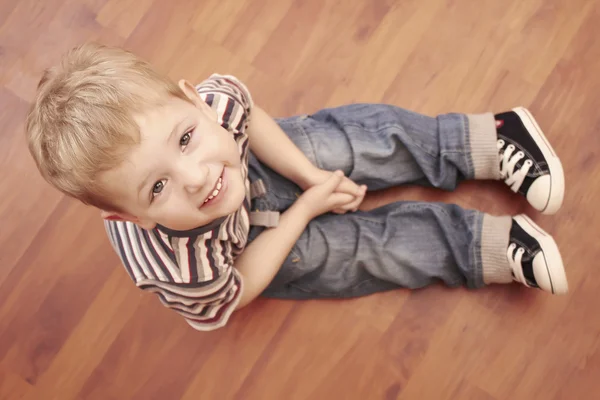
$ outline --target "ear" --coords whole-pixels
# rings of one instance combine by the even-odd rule
[[[156,223],[146,220],[142,220],[129,214],[102,210],[101,213],[101,217],[106,220],[114,221],[118,221],[131,222],[139,226],[144,229],[151,230],[156,226]]]
[[[216,112],[200,97],[195,87],[187,80],[181,79],[177,84],[187,97],[192,101],[194,105],[202,111],[210,118],[216,122],[218,118]]]
[[[138,219],[137,218],[125,213],[114,212],[112,211],[106,211],[102,210],[101,213],[101,217],[106,220],[117,221],[128,221],[130,222],[137,223]]]
[[[179,88],[183,91],[186,96],[195,103],[202,100],[199,95],[194,86],[188,81],[184,79],[180,79],[178,83]]]

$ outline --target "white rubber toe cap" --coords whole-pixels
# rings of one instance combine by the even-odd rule
[[[536,179],[528,190],[526,196],[529,203],[536,209],[544,214],[554,214],[559,210],[562,204],[564,195],[564,184],[559,185],[556,178],[553,180],[550,175],[543,175]]]
[[[558,252],[549,257],[542,252],[539,252],[533,260],[533,269],[536,281],[539,287],[544,290],[554,294],[566,294],[568,291],[568,283],[562,261]]]
[[[544,175],[539,177],[533,182],[531,186],[527,192],[527,200],[533,207],[539,211],[544,211],[548,205],[551,193],[551,180],[550,175]]]

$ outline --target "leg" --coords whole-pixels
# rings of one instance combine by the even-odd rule
[[[496,129],[492,114],[477,115],[447,114],[432,118],[389,105],[355,104],[320,111],[310,116],[292,118],[279,121],[282,128],[315,165],[328,170],[341,169],[352,179],[374,190],[410,183],[424,184],[449,190],[453,190],[461,179],[496,179],[500,177],[498,166],[498,151],[496,147]]]
[[[369,212],[359,212],[342,215],[322,215],[310,223],[281,270],[266,292],[268,296],[292,298],[347,297],[365,295],[379,291],[397,288],[421,288],[440,280],[450,287],[465,285],[471,288],[481,288],[484,284],[484,270],[495,277],[495,281],[511,282],[512,278],[506,256],[511,221],[511,217],[494,217],[448,204],[415,202],[397,202]]]
[[[292,118],[280,121],[282,128],[315,165],[328,170],[341,169],[352,179],[374,190],[409,183],[425,184],[452,191],[462,179],[503,179],[512,190],[524,196],[535,209],[547,214],[553,214],[561,207],[564,195],[564,174],[559,158],[530,112],[521,107],[494,116],[490,113],[478,115],[447,114],[432,118],[388,105],[357,104],[319,111],[312,116]]]
[[[567,292],[567,283],[557,247],[552,238],[524,217],[496,217],[448,204],[413,202],[397,202],[372,211],[340,215],[323,215],[310,223],[277,275],[264,294],[271,297],[300,299],[353,297],[396,288],[418,289],[439,281],[451,287],[463,285],[475,289],[491,283],[508,283],[516,280],[530,287],[538,287],[553,293]]]

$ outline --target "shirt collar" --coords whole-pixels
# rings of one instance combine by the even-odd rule
[[[224,216],[213,221],[208,224],[189,230],[182,231],[170,229],[159,224],[156,225],[156,228],[161,231],[168,235],[175,237],[187,237],[198,236],[204,234],[217,228],[227,219],[227,216]]]

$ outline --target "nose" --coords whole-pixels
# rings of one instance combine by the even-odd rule
[[[188,193],[193,194],[198,192],[207,182],[209,174],[209,169],[208,165],[204,164],[200,164],[192,165],[187,164],[182,167],[182,180],[184,188]]]

